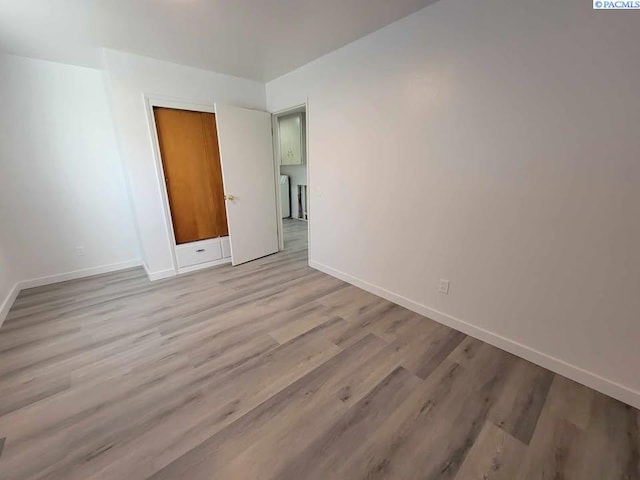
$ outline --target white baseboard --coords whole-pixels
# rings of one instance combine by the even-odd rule
[[[231,263],[231,258],[225,258],[217,260],[211,261],[198,264],[187,267],[180,267],[177,272],[180,274],[192,272],[203,269],[210,268],[216,266],[225,265]]]
[[[127,261],[72,271],[64,273],[30,279],[17,282],[8,296],[0,305],[0,326],[1,326],[18,295],[22,290],[85,277],[136,267],[141,265],[140,259],[133,259]]]
[[[127,261],[87,268],[64,273],[47,276],[18,282],[20,290],[42,286],[90,276],[102,274],[135,267],[141,265],[140,259],[133,259]]]
[[[150,281],[154,281],[163,279],[171,277],[176,275],[176,271],[174,269],[170,269],[162,270],[154,272],[150,272],[146,264],[143,264],[144,269],[147,276]]]
[[[147,266],[143,264],[146,274],[150,281],[155,281],[175,276],[181,274],[193,272],[195,271],[212,267],[231,263],[230,257],[217,260],[198,264],[187,267],[178,268],[177,272],[173,269],[168,269],[154,272],[150,272]]]
[[[0,327],[1,327],[9,312],[12,306],[20,291],[19,283],[16,283],[11,290],[8,295],[0,305]]]
[[[640,408],[640,392],[605,378],[599,375],[567,362],[485,329],[473,325],[465,321],[439,311],[351,275],[315,261],[309,260],[309,266],[351,284],[422,315],[515,355],[621,401],[636,408]]]

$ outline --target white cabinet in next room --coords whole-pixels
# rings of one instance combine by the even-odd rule
[[[285,116],[278,118],[278,132],[279,138],[280,160],[280,165],[299,165],[303,164],[303,146],[302,136],[303,122],[301,113],[293,113],[295,114]]]

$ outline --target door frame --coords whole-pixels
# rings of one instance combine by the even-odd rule
[[[191,272],[197,270],[208,267],[230,263],[231,259],[223,259],[181,268],[178,265],[176,249],[177,247],[169,203],[164,171],[161,155],[158,135],[153,108],[154,107],[161,107],[215,114],[215,107],[214,103],[200,103],[196,101],[179,100],[172,98],[149,94],[144,93],[143,97],[149,130],[155,169],[156,177],[160,190],[161,201],[164,217],[165,225],[169,234],[167,240],[169,244],[173,266],[173,275]]]
[[[276,185],[276,198],[278,221],[279,252],[284,250],[284,240],[282,210],[282,205],[280,193],[280,164],[279,131],[278,118],[284,116],[294,113],[301,112],[305,112],[305,158],[307,189],[307,214],[308,212],[307,224],[308,248],[310,247],[311,237],[311,205],[310,174],[309,137],[309,101],[307,97],[304,103],[294,105],[271,113],[272,117],[272,131],[274,155],[274,178]],[[310,258],[309,251],[307,261]]]

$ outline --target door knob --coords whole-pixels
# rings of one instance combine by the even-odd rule
[[[231,200],[231,201],[235,199],[234,195],[230,194],[226,194],[228,195],[225,195],[225,199],[227,200]]]

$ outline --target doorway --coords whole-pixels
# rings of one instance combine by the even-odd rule
[[[308,169],[307,124],[306,105],[303,105],[274,114],[274,136],[276,167],[279,178],[278,183],[282,238],[281,248],[287,251],[296,250],[306,250],[308,246],[309,198]]]

